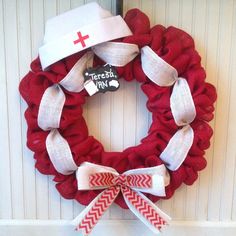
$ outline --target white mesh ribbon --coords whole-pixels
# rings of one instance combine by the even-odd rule
[[[59,127],[62,110],[65,102],[65,97],[64,93],[58,84],[56,84],[52,86],[47,88],[44,93],[41,100],[38,113],[38,126],[44,130],[48,130]]]
[[[124,66],[134,59],[139,53],[139,49],[137,45],[136,44],[132,44],[119,42],[106,42],[101,44],[100,44],[93,47],[92,49],[97,56],[107,63],[114,66]]]
[[[79,92],[83,90],[84,86],[84,78],[83,74],[85,69],[93,66],[93,59],[94,55],[92,52],[88,52],[82,56],[69,72],[65,77],[64,79],[60,81],[60,85],[64,87],[67,90],[71,92]]]
[[[186,157],[191,146],[192,146],[194,135],[194,133],[191,127],[192,126],[187,125],[182,128],[183,129],[178,130],[170,140],[163,152],[161,153],[160,157],[164,162],[165,163],[167,168],[171,170],[175,170],[178,169]]]
[[[65,95],[63,91],[60,86],[63,87],[69,91],[74,92],[80,92],[83,88],[84,80],[83,71],[87,68],[92,66],[93,60],[93,52],[88,52],[84,54],[72,68],[62,81],[58,84],[53,85],[45,90],[40,103],[38,115],[38,126],[44,130],[48,130],[59,127],[61,116],[62,111],[65,101]]]
[[[160,157],[166,164],[170,170],[175,170],[179,168],[179,167],[185,159],[191,147],[193,142],[194,134],[192,128],[188,125],[194,120],[196,115],[196,111],[194,103],[189,86],[187,82],[184,78],[178,78],[178,74],[175,68],[170,65],[161,58],[150,48],[150,47],[146,46],[141,49],[141,56],[142,68],[147,77],[156,84],[160,86],[170,86],[174,85],[170,99],[170,105],[171,109],[175,122],[179,126],[184,126],[181,130],[177,131],[175,135],[171,138],[167,146],[163,152]]]
[[[170,65],[167,63],[160,57],[148,46],[144,46],[141,50],[141,58],[142,68],[144,72],[149,79],[155,83],[160,86],[170,86],[174,84],[178,78],[178,74],[175,68],[174,68]]]
[[[170,105],[173,116],[175,121],[178,126],[186,125],[189,124],[195,119],[196,113],[194,102],[192,98],[191,92],[187,82],[184,78],[178,78],[178,79],[175,83],[173,89],[170,99]]]
[[[72,174],[77,168],[77,166],[73,159],[73,157],[68,143],[60,134],[57,129],[52,129],[47,137],[46,142],[46,148],[51,161],[56,170],[60,173],[66,175]]]

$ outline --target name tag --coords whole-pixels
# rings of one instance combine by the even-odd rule
[[[84,80],[85,78],[84,86],[87,91],[89,94],[91,96],[96,93],[100,92],[104,93],[108,91],[116,91],[119,87],[120,85],[118,80],[119,78],[117,73],[114,67],[108,64],[94,68],[89,68],[84,71]]]

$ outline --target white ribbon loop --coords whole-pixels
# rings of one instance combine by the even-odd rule
[[[94,55],[93,52],[87,52],[81,57],[68,73],[63,80],[61,80],[59,84],[65,88],[67,90],[71,92],[79,92],[83,90],[84,86],[84,78],[83,73],[85,70],[86,69],[93,66],[93,59]]]
[[[59,173],[66,175],[72,174],[77,168],[77,166],[73,159],[73,157],[68,143],[60,134],[57,129],[52,129],[54,130],[51,130],[46,139],[46,147],[49,157],[55,168]]]
[[[191,127],[192,126],[187,125],[182,128],[183,129],[178,130],[175,134],[170,140],[168,144],[162,153],[161,153],[160,157],[165,163],[167,168],[173,171],[177,170],[183,162],[185,159],[192,145],[194,137],[194,133]]]
[[[175,122],[178,126],[181,126],[189,124],[195,119],[196,115],[196,111],[193,99],[191,93],[190,89],[187,82],[184,78],[179,78],[174,85],[172,93],[170,99],[170,103],[171,109]]]
[[[144,72],[149,79],[155,83],[160,86],[170,86],[174,84],[178,77],[178,74],[175,68],[174,68],[166,62],[160,57],[148,46],[144,46],[141,50],[141,58],[142,68]]]
[[[56,84],[46,89],[43,95],[39,106],[38,117],[37,119],[39,127],[46,131],[54,128],[58,128],[60,124],[60,119],[62,111],[65,101],[65,95],[59,85]]]
[[[124,66],[134,59],[139,53],[139,49],[137,45],[136,44],[132,44],[119,42],[106,42],[92,47],[92,49],[97,56],[107,63],[114,66]]]

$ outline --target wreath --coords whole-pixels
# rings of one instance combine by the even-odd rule
[[[160,24],[150,28],[149,18],[137,8],[128,11],[124,20],[133,34],[104,44],[93,49],[93,55],[89,48],[68,56],[50,65],[47,70],[43,70],[40,58],[35,59],[31,64],[31,71],[21,80],[19,88],[21,94],[28,106],[25,112],[25,117],[28,125],[27,138],[27,146],[33,151],[36,162],[35,166],[42,174],[53,175],[57,190],[65,199],[74,199],[84,205],[88,205],[94,210],[94,199],[101,198],[104,186],[109,186],[106,191],[117,185],[121,186],[121,191],[113,193],[118,196],[111,198],[107,206],[103,206],[104,210],[114,201],[122,208],[132,208],[130,198],[126,201],[130,187],[136,186],[136,195],[147,201],[140,203],[143,207],[146,202],[155,209],[153,202],[172,197],[175,191],[183,183],[191,186],[198,177],[198,172],[206,167],[205,151],[209,146],[213,132],[208,123],[213,119],[214,103],[216,99],[216,92],[215,87],[205,81],[206,75],[201,63],[201,59],[195,48],[193,39],[189,34],[172,26],[166,28]],[[121,152],[107,152],[99,141],[88,133],[88,129],[83,116],[83,106],[89,93],[82,87],[79,92],[71,90],[64,82],[75,68],[84,70],[90,64],[93,68],[107,63],[112,64],[114,58],[107,56],[114,49],[114,45],[118,46],[121,55],[130,56],[122,66],[115,66],[119,77],[129,82],[135,78],[141,85],[141,89],[147,96],[147,108],[152,114],[152,123],[146,137],[142,139],[139,145],[127,148]],[[149,169],[165,166],[164,175],[168,175],[168,183],[164,183],[164,194],[152,194],[147,191],[141,196],[137,189],[148,188],[145,184],[151,179],[145,174],[150,173]],[[78,190],[79,182],[87,181],[82,171],[86,169],[100,170],[91,177],[104,180],[96,182],[91,189]],[[58,127],[49,126],[46,121],[53,123],[50,112],[51,106],[55,105],[52,95],[46,93],[51,90],[52,94],[59,93],[57,97],[63,104],[56,121]],[[158,211],[159,222],[148,222],[159,230],[169,219],[163,212]],[[84,226],[86,219],[81,220],[81,216],[76,221],[76,226],[80,221],[79,229],[84,228],[85,233],[89,233],[92,227]],[[145,169],[149,171],[136,175],[132,173],[129,178],[124,179],[122,174],[133,170],[143,170]],[[109,167],[113,174],[105,176],[96,176],[96,174],[108,172],[102,167]],[[70,159],[67,164],[57,155],[66,152],[65,158]],[[147,215],[141,211],[136,215],[145,222]],[[122,50],[126,45],[132,47],[131,51]],[[95,216],[95,222],[100,218],[99,214]],[[59,158],[62,164],[58,164],[56,158]],[[122,183],[128,183],[125,188]],[[122,177],[115,178],[116,174]],[[77,169],[82,169],[80,174]],[[63,94],[64,98],[59,97]]]

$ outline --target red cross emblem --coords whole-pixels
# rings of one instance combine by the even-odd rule
[[[83,48],[86,47],[85,40],[89,38],[89,35],[82,36],[81,32],[79,32],[81,31],[77,32],[78,37],[79,38],[72,42],[75,44],[80,43],[81,43],[81,44]]]

